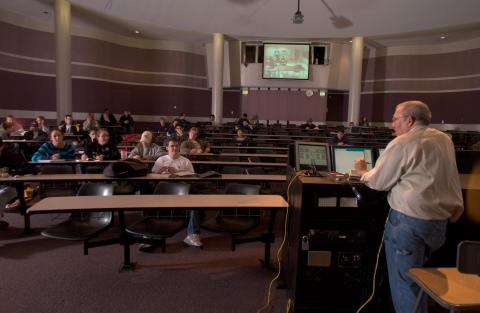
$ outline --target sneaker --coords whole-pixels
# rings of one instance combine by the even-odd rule
[[[149,253],[147,252],[151,252],[157,248],[157,246],[153,244],[140,244],[139,251]]]
[[[200,235],[198,234],[190,234],[192,235],[188,235],[184,240],[184,243],[192,247],[203,247],[203,244],[200,239]]]

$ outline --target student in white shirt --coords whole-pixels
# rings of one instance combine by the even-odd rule
[[[186,158],[180,155],[180,150],[178,141],[173,138],[168,139],[166,147],[168,154],[158,158],[153,167],[151,172],[158,173],[170,173],[172,174],[181,172],[194,174],[194,169],[192,163]],[[202,247],[203,245],[200,238],[200,226],[201,218],[198,210],[189,210],[189,222],[187,226],[187,236],[183,241],[188,245],[194,247]]]

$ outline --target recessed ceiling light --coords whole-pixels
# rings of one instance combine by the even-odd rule
[[[138,30],[134,30],[135,35],[136,34],[140,34],[140,31]]]
[[[447,36],[441,36],[440,39],[442,39],[442,40],[447,38],[445,37]]]
[[[354,41],[350,40],[349,39],[349,43],[352,43]]]

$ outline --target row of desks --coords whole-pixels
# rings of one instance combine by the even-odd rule
[[[270,217],[266,234],[262,237],[271,239],[264,239],[264,266],[270,266],[271,245],[274,237],[273,232],[275,221],[276,209],[285,209],[288,205],[282,197],[277,195],[193,195],[181,196],[159,195],[117,195],[105,197],[99,196],[65,197],[54,197],[41,200],[28,209],[23,196],[24,184],[34,182],[102,182],[125,181],[161,181],[166,180],[194,182],[210,181],[223,182],[235,181],[240,182],[286,182],[286,175],[231,175],[225,174],[220,177],[201,178],[197,177],[172,177],[167,174],[151,174],[142,177],[120,178],[107,177],[102,174],[74,174],[30,175],[14,177],[0,178],[0,184],[10,184],[15,186],[21,203],[21,212],[25,218],[25,231],[30,232],[30,214],[74,212],[79,211],[114,211],[118,214],[121,232],[117,242],[123,246],[123,261],[122,270],[132,270],[134,265],[130,259],[130,241],[125,229],[125,211],[138,211],[163,208],[210,209],[216,210],[225,208],[270,210]]]
[[[27,206],[24,197],[24,187],[25,183],[42,182],[102,182],[125,181],[142,181],[146,182],[151,181],[157,181],[176,180],[192,182],[210,181],[219,182],[230,182],[234,181],[243,182],[286,182],[286,175],[256,175],[234,174],[223,174],[219,177],[213,177],[201,178],[194,176],[173,177],[168,174],[159,174],[151,173],[145,176],[125,178],[117,178],[104,176],[103,174],[61,174],[39,175],[30,175],[10,177],[0,177],[0,184],[9,184],[15,186],[20,203],[20,213],[24,216],[25,232],[30,232],[30,216],[26,214]]]
[[[126,230],[125,215],[125,211],[139,211],[157,209],[173,209],[177,208],[194,209],[204,209],[215,210],[232,208],[239,209],[253,209],[270,210],[271,214],[267,231],[265,238],[274,238],[273,233],[275,221],[275,212],[279,209],[283,210],[287,208],[288,204],[281,196],[275,195],[183,195],[179,196],[173,195],[118,195],[114,196],[93,196],[71,197],[55,197],[43,199],[28,209],[28,214],[53,213],[72,212],[79,211],[83,212],[102,211],[114,211],[118,214],[120,226],[120,233],[119,242],[123,247],[123,263],[119,271],[124,271],[133,270],[135,263],[131,262],[130,253],[130,241]],[[264,266],[270,266],[271,245],[273,239],[265,240]]]
[[[254,162],[246,161],[248,162],[231,161],[205,160],[191,160],[193,165],[206,165],[215,166],[213,165],[222,166],[263,167],[286,168],[288,164],[283,162],[279,163],[271,162]],[[78,165],[90,165],[103,164],[103,165],[116,162],[119,162],[119,160],[103,160],[105,161],[89,160],[85,161],[81,160],[42,160],[38,161],[32,161],[28,163],[35,165]],[[141,161],[147,164],[153,165],[156,161],[152,160],[150,161]]]

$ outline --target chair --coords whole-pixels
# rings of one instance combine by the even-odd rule
[[[245,235],[252,230],[257,227],[260,221],[260,215],[258,210],[240,211],[233,209],[229,209],[227,210],[221,210],[218,215],[214,218],[207,219],[202,225],[202,227],[210,231],[231,234],[231,250],[235,252],[236,244],[259,240],[256,238],[237,238],[240,236]],[[225,190],[225,194],[233,194],[256,195],[260,193],[260,186],[234,183],[226,186]]]
[[[425,292],[436,302],[451,312],[458,312],[466,310],[477,313],[480,308],[480,241],[463,241],[458,245],[457,252],[457,264],[456,268],[412,268],[408,270],[407,274],[420,288],[415,307],[412,313],[417,313],[422,298]]]
[[[170,210],[159,210],[158,216],[148,216],[138,221],[131,225],[127,226],[126,230],[133,238],[135,242],[145,243],[154,245],[160,243],[162,248],[162,252],[166,252],[166,238],[174,236],[178,232],[187,225],[186,211],[179,209],[174,209]],[[190,185],[183,183],[159,182],[154,190],[154,194],[177,195],[188,195],[189,193]]]
[[[84,241],[84,254],[87,255],[89,247],[100,246],[96,244],[89,241],[111,227],[113,223],[113,212],[109,211],[103,212],[88,212],[90,213],[78,212],[72,213],[67,220],[59,224],[50,227],[42,231],[41,234],[48,238],[79,241]],[[104,184],[84,183],[79,189],[76,196],[93,196],[97,195],[104,196],[108,196],[113,194],[114,187],[110,184]]]

